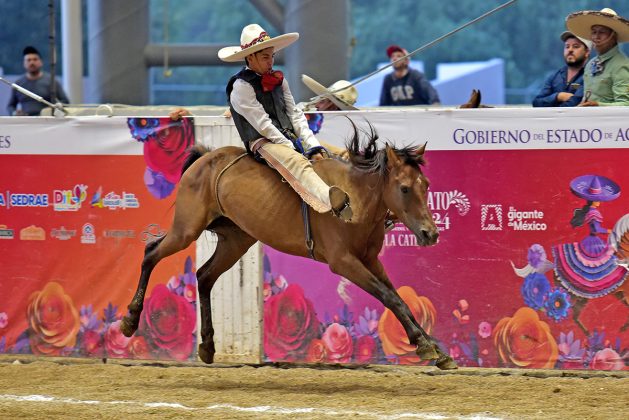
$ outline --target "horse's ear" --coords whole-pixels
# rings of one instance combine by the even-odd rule
[[[387,143],[385,148],[386,152],[387,160],[387,168],[391,168],[395,166],[399,166],[401,162],[400,158],[395,151],[393,147],[392,147]]]
[[[422,157],[425,152],[426,146],[427,146],[427,142],[425,142],[422,146],[418,148],[416,153],[418,157]]]

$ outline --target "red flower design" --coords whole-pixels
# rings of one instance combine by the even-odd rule
[[[354,358],[356,362],[361,363],[373,363],[375,358],[376,349],[377,345],[375,339],[371,336],[368,335],[359,337],[356,341],[354,352]]]
[[[272,360],[283,360],[288,359],[293,360],[303,356],[310,341],[317,336],[319,329],[319,324],[312,304],[304,295],[303,289],[299,285],[292,284],[279,294],[272,296],[266,301],[264,309],[264,347],[266,355]]]
[[[140,321],[140,329],[147,340],[162,353],[177,360],[185,360],[192,354],[193,340],[192,334],[196,326],[196,313],[194,307],[183,297],[170,292],[163,283],[154,288],[150,297],[146,302]]]
[[[103,356],[104,352],[103,343],[103,339],[100,333],[92,330],[88,330],[83,333],[83,345],[85,352],[86,356],[99,357]]]
[[[181,176],[181,171],[188,154],[186,150],[194,144],[194,130],[191,118],[184,118],[179,121],[173,121],[169,118],[160,118],[160,124],[156,131],[157,133],[155,138],[151,138],[144,143],[144,156],[147,166],[153,170],[162,173],[169,182],[176,184],[179,180]]]

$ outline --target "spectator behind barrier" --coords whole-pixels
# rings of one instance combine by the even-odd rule
[[[598,56],[590,60],[586,66],[584,76],[584,101],[578,106],[629,106],[629,59],[619,48],[618,43],[629,42],[629,20],[620,16],[612,9],[606,8],[599,11],[583,11],[575,12],[567,16],[566,23],[568,30],[578,36],[590,38]]]
[[[52,103],[60,102],[65,104],[69,103],[67,96],[62,87],[55,79],[56,98],[52,98],[52,78],[50,74],[43,71],[43,65],[39,51],[35,48],[31,46],[26,46],[23,51],[23,63],[26,73],[14,83]],[[26,95],[13,89],[7,108],[8,115],[25,116],[38,116],[45,105]]]
[[[584,68],[589,56],[592,45],[591,41],[577,37],[573,33],[566,31],[561,34],[560,38],[564,44],[563,54],[566,65],[561,68],[547,78],[542,89],[532,102],[533,107],[569,107],[576,106],[582,101],[584,89],[583,82]]]
[[[396,45],[392,45],[387,48],[386,52],[391,62],[396,62],[393,66],[394,71],[386,75],[383,82],[380,99],[380,106],[432,105],[437,105],[440,101],[438,94],[423,73],[415,69],[409,67],[410,60],[408,57],[402,58],[409,54],[406,50]]]

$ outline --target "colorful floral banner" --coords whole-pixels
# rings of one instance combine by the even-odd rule
[[[66,119],[39,119],[33,124],[25,124],[26,118],[3,119],[0,136],[5,141],[0,156],[0,353],[28,353],[51,356],[113,357],[187,360],[195,357],[196,305],[196,277],[192,258],[194,247],[161,262],[153,272],[147,293],[138,331],[131,339],[122,335],[119,326],[137,286],[145,244],[164,235],[172,220],[174,193],[187,147],[194,142],[192,122],[188,120],[178,123],[158,118]]]
[[[402,144],[413,133],[428,141],[427,164],[424,169],[431,182],[428,200],[441,234],[439,243],[429,248],[417,247],[414,235],[400,223],[386,236],[380,259],[402,298],[425,330],[432,334],[460,366],[626,370],[629,362],[629,280],[627,280],[627,256],[629,255],[629,149],[607,133],[625,133],[627,120],[602,118],[594,132],[615,143],[613,148],[593,148],[593,142],[564,141],[547,149],[540,140],[534,144],[500,140],[500,137],[527,129],[532,143],[539,132],[552,137],[567,123],[560,115],[535,114],[535,119],[523,119],[518,109],[481,115],[482,111],[351,113],[355,122],[367,120],[387,134],[384,137]],[[327,266],[304,258],[287,256],[265,246],[264,350],[266,361],[381,363],[381,364],[426,364],[418,358],[399,323],[388,309],[348,280],[331,273]],[[350,135],[346,118],[329,113],[310,119],[322,140],[346,139]],[[575,118],[573,132],[585,136]],[[575,210],[584,214],[579,223],[574,221]],[[461,135],[477,139],[457,143]]]

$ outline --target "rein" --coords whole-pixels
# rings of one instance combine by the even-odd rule
[[[237,157],[233,160],[220,171],[216,179],[215,184],[215,198],[218,205],[219,210],[222,216],[225,216],[223,207],[222,206],[220,202],[219,195],[218,187],[220,179],[226,170],[228,169],[244,157],[245,157],[249,154],[247,153],[243,153]]]

